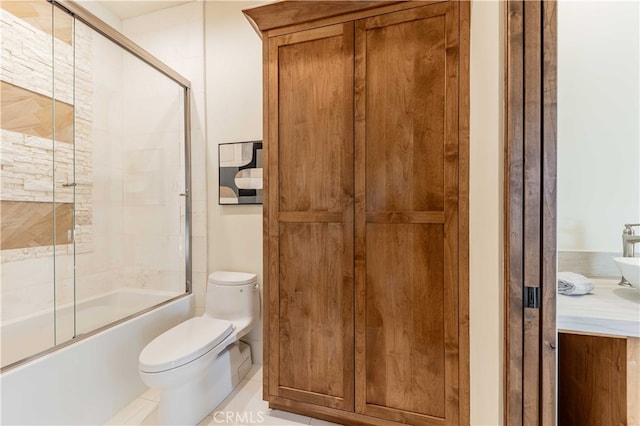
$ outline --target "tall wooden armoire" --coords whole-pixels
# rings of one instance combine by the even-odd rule
[[[265,339],[264,396],[272,407],[347,424],[380,424],[450,425],[469,424],[468,248],[469,2],[452,1],[388,2],[382,1],[280,1],[244,11],[264,41],[264,148],[265,152],[264,211],[264,303]]]

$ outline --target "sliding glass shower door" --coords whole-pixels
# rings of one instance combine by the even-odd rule
[[[1,142],[0,199],[2,228],[0,245],[1,257],[2,366],[6,365],[54,346],[56,342],[56,294],[54,286],[55,264],[55,252],[67,242],[67,231],[72,228],[72,200],[56,199],[57,180],[54,154],[64,145],[69,146],[73,143],[73,116],[70,108],[72,93],[64,90],[55,75],[54,51],[59,51],[62,45],[71,47],[71,18],[46,2],[31,2],[3,1],[0,5],[1,44],[0,95],[2,100],[1,123]]]
[[[186,216],[185,171],[184,89],[172,80],[78,20],[75,25],[75,176],[73,188],[76,200],[74,250],[76,309],[75,335],[85,334],[185,292],[185,224]]]
[[[186,88],[74,16],[46,0],[0,2],[2,60],[0,74],[2,106],[0,191],[1,223],[0,259],[1,358],[3,368],[91,333],[185,293],[188,259],[188,149],[185,107]]]

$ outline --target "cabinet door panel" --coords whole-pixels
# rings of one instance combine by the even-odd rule
[[[281,224],[280,247],[280,275],[279,288],[280,310],[280,387],[297,389],[344,399],[344,371],[342,367],[344,361],[345,343],[343,334],[345,315],[351,313],[351,307],[344,305],[345,300],[352,302],[352,297],[343,293],[352,291],[350,283],[345,286],[343,282],[344,273],[342,264],[334,260],[342,258],[344,248],[343,243],[344,239],[342,225],[333,223],[295,224]]]
[[[366,31],[366,81],[367,93],[366,128],[367,135],[366,154],[367,208],[371,211],[391,211],[444,210],[444,136],[446,63],[445,46],[445,15],[435,16],[395,25],[373,28]]]
[[[444,417],[444,291],[444,267],[443,226],[439,224],[367,224],[366,278],[367,288],[366,310],[367,322],[366,350],[367,402],[371,404],[419,413],[428,413],[433,416]]]
[[[345,78],[344,73],[353,69],[347,62],[344,36],[340,35],[284,45],[278,47],[279,78],[279,127],[278,131],[279,159],[279,211],[343,211],[346,199],[352,195],[352,176],[343,176],[345,168],[352,169],[352,148],[346,144],[352,144],[352,132],[344,131],[352,128],[353,117],[352,90],[352,75]]]
[[[324,27],[269,39],[269,172],[269,246],[268,250],[269,298],[269,395],[345,410],[353,410],[354,389],[353,296],[353,45],[354,36],[353,23]]]
[[[459,261],[458,242],[459,228],[458,55],[458,2],[444,2],[362,20],[356,23],[356,379],[356,411],[367,415],[409,424],[459,424],[459,419]]]

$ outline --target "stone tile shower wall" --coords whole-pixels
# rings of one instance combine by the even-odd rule
[[[93,98],[92,33],[87,27],[78,27],[72,44],[59,39],[0,8],[0,31],[3,35],[1,44],[2,48],[0,80],[20,89],[65,103],[72,106],[72,131],[70,141],[64,141],[11,130],[1,129],[1,153],[0,192],[2,201],[21,202],[28,213],[30,202],[53,203],[55,190],[55,202],[71,206],[74,201],[74,189],[61,185],[75,182],[75,253],[79,255],[92,252],[94,248],[93,206],[92,109]],[[54,245],[2,249],[0,253],[2,265],[2,321],[8,320],[52,307],[54,295],[52,261]],[[72,302],[73,258],[73,245],[64,238],[55,248],[57,259],[57,279],[61,284],[56,290],[56,304]],[[55,19],[72,19],[66,16],[59,18],[57,14]],[[46,110],[40,115],[46,118]]]
[[[0,80],[16,86],[74,106],[75,159],[76,205],[76,253],[91,252],[92,160],[91,155],[92,99],[91,50],[92,34],[85,28],[78,28],[75,39],[77,52],[86,54],[76,58],[76,67],[74,75],[74,46],[56,38],[52,40],[51,36],[1,9],[2,50]],[[63,188],[62,184],[74,182],[74,147],[72,143],[66,143],[13,131],[2,129],[2,150],[0,179],[2,200],[48,202],[54,200],[53,187],[54,171],[51,165],[55,157],[55,201],[61,203],[73,203],[73,188]],[[0,255],[3,262],[7,262],[42,256],[50,256],[53,252],[53,246],[3,250]],[[56,54],[52,69],[52,50]]]

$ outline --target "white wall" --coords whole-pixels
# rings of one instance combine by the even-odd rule
[[[262,140],[262,42],[240,10],[259,3],[242,1],[207,1],[205,5],[206,46],[207,114],[207,167],[209,179],[208,194],[208,206],[209,252],[208,267],[209,271],[224,270],[252,272],[258,274],[258,281],[262,284],[262,205],[234,206],[218,206],[218,143]],[[254,362],[262,363],[262,321],[247,338],[251,345]]]
[[[503,4],[497,1],[473,1],[471,13],[470,114],[470,343],[470,373],[471,425],[502,425],[503,395],[503,254],[503,38],[502,27]]]
[[[115,29],[121,32],[122,30],[122,20],[102,5],[100,1],[92,0],[78,0],[77,3],[102,20]]]
[[[625,223],[640,223],[640,66],[640,3],[633,1],[624,2],[616,1],[580,2],[560,1],[558,10],[558,250],[621,252],[621,232]]]

